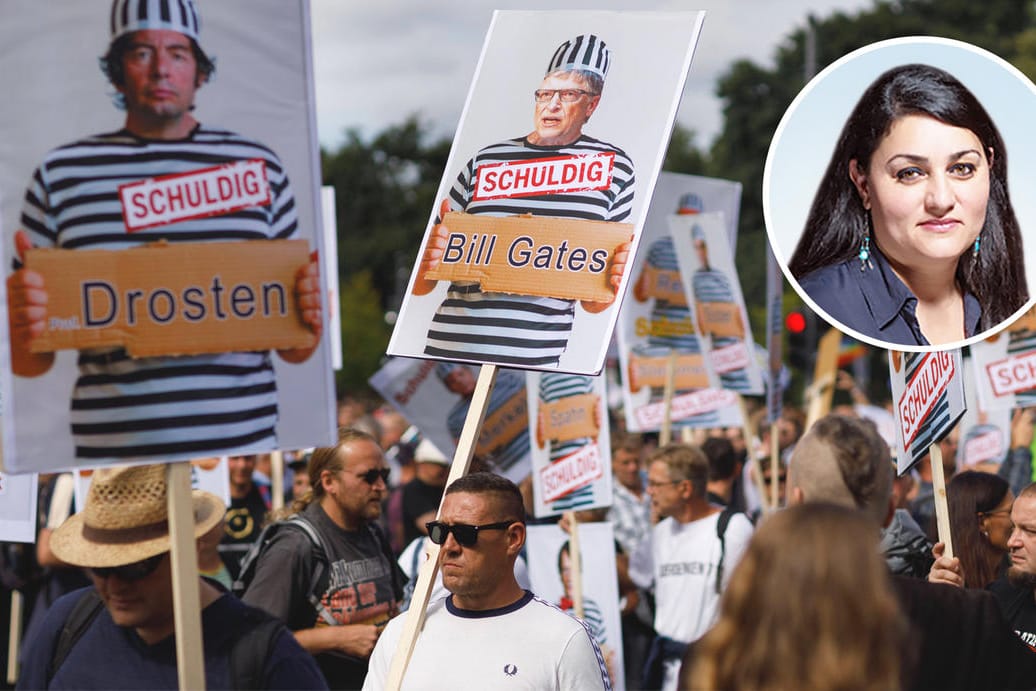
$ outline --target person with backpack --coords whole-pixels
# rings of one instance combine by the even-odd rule
[[[642,589],[653,587],[656,607],[654,627],[657,634],[645,663],[642,687],[647,688],[675,689],[681,661],[688,645],[702,636],[717,619],[720,596],[732,570],[742,555],[752,535],[752,524],[744,514],[715,506],[707,500],[708,460],[699,447],[674,442],[658,450],[649,458],[647,491],[651,498],[652,514],[660,520],[630,558],[629,573],[631,580]]]
[[[368,659],[386,623],[398,613],[405,578],[377,522],[387,493],[386,481],[389,473],[381,448],[374,437],[358,430],[344,429],[336,446],[313,449],[309,467],[312,490],[294,505],[298,513],[266,528],[241,564],[241,574],[235,587],[246,603],[262,608],[285,622],[303,648],[314,655],[331,688],[359,689],[367,673]]]
[[[36,636],[27,642],[18,689],[178,688],[178,683],[165,465],[98,469],[94,475],[83,511],[68,518],[50,537],[50,549],[62,561],[87,569],[94,586],[68,593],[53,604]],[[264,689],[268,688],[327,689],[318,667],[279,621],[260,610],[247,606],[210,579],[199,582],[205,677],[207,689]],[[210,493],[195,490],[192,495],[195,539],[217,526],[225,511],[222,501]]]

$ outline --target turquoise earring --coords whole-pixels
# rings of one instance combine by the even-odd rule
[[[858,256],[860,263],[860,270],[864,271],[868,268],[873,269],[873,265],[870,259],[870,242],[869,235],[865,235],[861,244]]]
[[[975,240],[973,248],[973,258],[977,258],[980,251],[980,240],[981,236],[979,235]]]

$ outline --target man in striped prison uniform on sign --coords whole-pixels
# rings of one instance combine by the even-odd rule
[[[622,222],[630,220],[634,193],[634,170],[632,160],[619,148],[583,134],[582,129],[598,106],[610,60],[610,51],[596,35],[584,34],[563,43],[555,52],[535,96],[534,129],[530,134],[485,147],[463,168],[443,205],[421,260],[412,293],[422,296],[434,290],[436,282],[423,276],[437,266],[449,232],[441,220],[449,210],[496,216],[531,215]],[[433,319],[425,348],[426,355],[456,360],[477,360],[515,366],[556,367],[568,344],[577,310],[574,300],[483,291],[478,283],[453,282]],[[476,190],[482,167],[518,162],[586,156],[600,153],[614,154],[610,180],[596,188],[571,191],[524,192],[519,196],[483,196]],[[609,285],[616,289],[624,269],[629,246],[627,242],[616,248],[609,271]],[[605,302],[580,301],[584,310],[594,313],[606,310],[615,299]]]
[[[196,91],[209,80],[215,66],[199,45],[200,22],[193,0],[113,0],[110,45],[100,64],[116,91],[116,105],[127,112],[122,130],[91,136],[51,151],[34,173],[26,191],[20,227],[15,236],[15,271],[8,279],[13,373],[28,378],[45,374],[54,364],[54,353],[31,353],[31,340],[45,328],[47,295],[41,274],[23,268],[24,251],[32,247],[121,250],[156,242],[201,242],[288,239],[299,235],[294,195],[282,163],[270,148],[229,131],[202,125],[192,115]],[[79,376],[72,395],[71,420],[77,458],[116,459],[179,454],[243,453],[274,449],[277,414],[276,380],[269,352],[232,352],[197,356],[132,358],[121,348],[95,348],[79,351]],[[125,220],[134,210],[120,200],[120,186],[164,176],[190,173],[243,161],[263,167],[268,187],[267,201],[203,217],[187,218],[131,232]],[[315,351],[321,329],[319,274],[315,261],[301,268],[294,287],[306,324],[316,334],[311,347],[278,351],[284,361],[302,363]],[[171,191],[166,204],[188,207],[203,190],[185,184],[176,197]]]

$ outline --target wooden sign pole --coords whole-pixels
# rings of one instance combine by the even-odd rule
[[[166,472],[169,527],[170,534],[173,599],[177,665],[179,690],[184,691],[205,688],[205,679],[198,566],[194,530],[194,516],[191,487],[190,466],[189,462],[168,463]]]
[[[284,508],[284,499],[285,495],[284,486],[284,457],[282,451],[276,450],[271,453],[271,501],[272,509],[277,510]]]
[[[774,508],[778,508],[780,504],[779,493],[779,479],[780,457],[779,439],[778,432],[779,422],[775,421],[770,428],[770,443],[771,489],[771,495],[770,506]]]
[[[409,609],[402,616],[406,617],[400,639],[392,659],[386,682],[386,691],[399,691],[404,675],[424,622],[427,606],[438,569],[438,556],[440,547],[427,539],[426,559],[418,571],[418,578]],[[446,487],[467,473],[487,411],[489,399],[497,374],[497,365],[482,365],[446,483]]]
[[[575,616],[580,619],[584,618],[583,588],[581,566],[581,550],[579,534],[579,525],[574,511],[568,512],[570,536],[569,547],[573,608]]]
[[[746,446],[746,459],[751,468],[750,474],[753,480],[763,511],[771,510],[763,482],[761,465],[755,455],[753,448],[753,441],[756,436],[756,431],[752,425],[744,397],[739,393],[737,397],[742,419],[742,431]]]
[[[819,341],[815,367],[813,383],[810,388],[811,395],[807,397],[807,418],[804,430],[808,430],[815,421],[829,413],[831,408],[837,371],[837,359],[842,337],[841,332],[836,329],[830,329]]]
[[[940,541],[944,543],[945,547],[944,555],[950,558],[954,557],[950,528],[945,479],[941,447],[937,444],[933,444],[930,448],[930,460],[932,475],[938,536]]]
[[[18,657],[21,644],[22,624],[23,594],[17,590],[11,590],[11,603],[9,637],[7,672],[6,680],[9,685],[15,685],[18,679],[19,669]]]
[[[664,408],[664,412],[663,421],[659,436],[659,445],[663,447],[671,442],[672,436],[672,400],[675,388],[675,377],[677,358],[676,350],[672,350],[669,355],[666,367],[665,381],[663,402]]]

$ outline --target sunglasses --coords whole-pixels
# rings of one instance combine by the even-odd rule
[[[459,545],[466,547],[473,547],[477,542],[479,531],[486,530],[504,530],[518,521],[512,520],[483,525],[475,525],[459,524],[449,525],[439,521],[434,521],[426,523],[429,537],[434,544],[443,545],[451,532]]]
[[[144,560],[121,566],[115,567],[110,567],[90,568],[89,570],[98,578],[105,579],[113,575],[117,576],[121,580],[128,582],[138,581],[150,575],[155,571],[165,555],[166,554],[162,553]]]
[[[389,478],[391,472],[389,468],[373,468],[363,473],[356,476],[372,486],[376,484],[379,478],[386,484]]]

